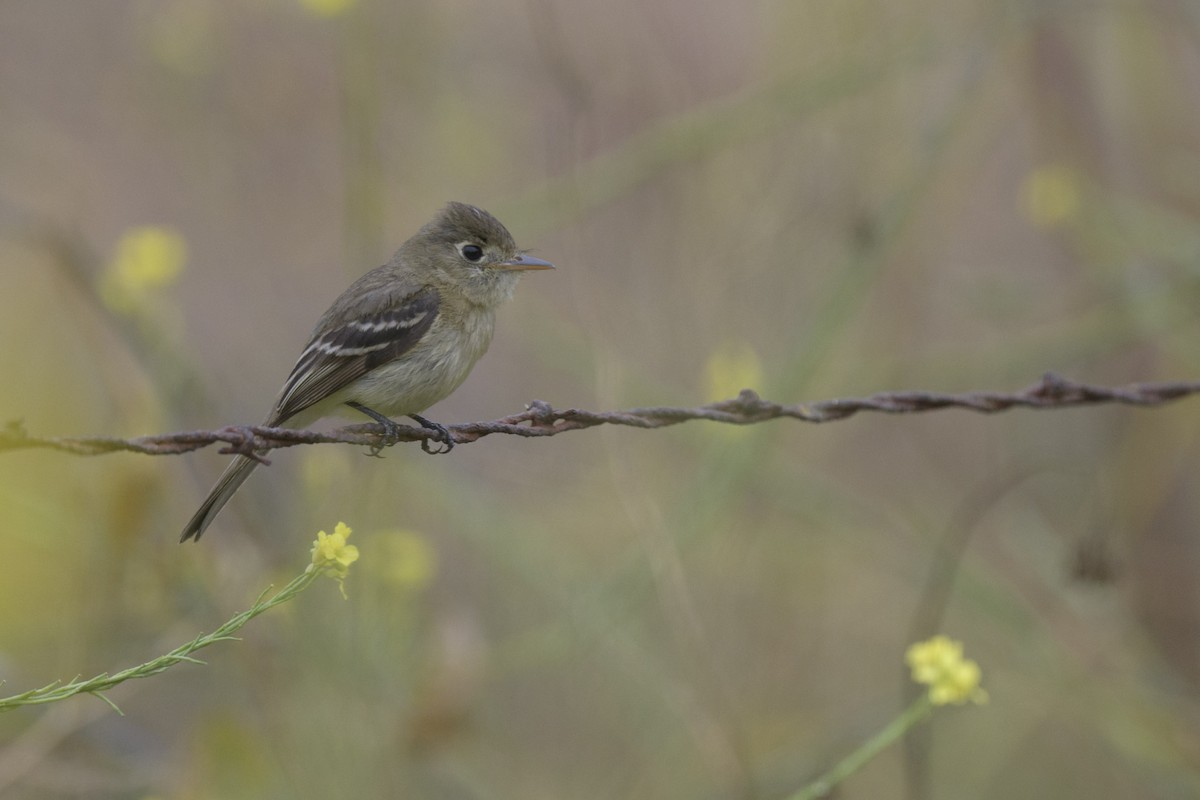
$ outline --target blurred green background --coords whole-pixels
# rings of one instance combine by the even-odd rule
[[[495,345],[460,391],[428,413],[446,423],[499,418],[532,399],[597,410],[709,402],[749,386],[782,403],[895,390],[1021,389],[1047,370],[1102,384],[1200,377],[1200,5],[1189,2],[654,0],[437,0],[14,0],[0,8],[0,421],[21,420],[33,435],[135,435],[259,422],[325,305],[451,199],[481,204],[559,271],[528,278],[500,314]],[[362,554],[341,596],[326,580],[205,658],[114,692],[124,718],[90,697],[0,717],[0,796],[7,798],[777,798],[805,783],[892,718],[907,701],[904,647],[938,629],[961,640],[983,669],[990,705],[947,711],[840,787],[840,798],[1192,798],[1200,795],[1200,405],[1188,400],[1165,408],[860,417],[820,427],[781,421],[736,430],[699,422],[660,431],[604,428],[539,440],[497,436],[433,459],[407,444],[374,461],[353,447],[297,447],[254,476],[198,546],[179,547],[176,536],[226,461],[221,455],[76,457],[33,451],[0,454],[0,674],[4,693],[143,662],[225,619],[304,568],[315,532],[345,520]]]

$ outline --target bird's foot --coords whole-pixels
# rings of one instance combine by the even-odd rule
[[[350,400],[347,405],[370,417],[383,428],[379,444],[370,445],[368,456],[381,457],[381,451],[396,444],[401,438],[402,426],[386,416],[366,406]]]
[[[435,432],[435,436],[421,441],[421,449],[428,454],[442,454],[450,452],[453,448],[455,443],[452,434],[446,426],[412,413],[409,417],[420,424],[424,428]],[[431,448],[430,441],[435,441],[440,445],[437,449]]]

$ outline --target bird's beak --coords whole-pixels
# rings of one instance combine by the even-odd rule
[[[524,254],[519,254],[508,260],[494,264],[494,268],[509,271],[522,271],[555,269],[554,265],[547,261]]]

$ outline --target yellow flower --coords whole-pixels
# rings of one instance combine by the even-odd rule
[[[356,0],[300,0],[301,5],[305,7],[309,12],[315,15],[325,17],[331,17],[339,15],[347,11],[355,4]]]
[[[182,237],[171,227],[147,226],[129,229],[117,243],[113,257],[102,276],[100,287],[101,296],[109,307],[123,313],[131,313],[143,304],[149,292],[166,287],[176,281],[187,259],[187,247]]]
[[[372,535],[372,542],[380,546],[382,552],[375,552],[371,563],[377,567],[384,580],[401,590],[420,590],[429,584],[437,573],[437,554],[426,538],[417,533],[406,530],[391,530]]]
[[[186,260],[187,250],[184,240],[174,229],[167,227],[150,226],[132,229],[126,232],[118,242],[114,258],[110,267],[121,283],[130,288],[139,289],[154,289],[169,285],[177,279]]]
[[[906,652],[906,661],[910,667],[913,681],[929,686],[929,699],[934,705],[961,704],[969,700],[977,704],[987,703],[987,693],[980,687],[981,671],[977,663],[962,656],[962,643],[939,634],[928,640],[911,645]]]
[[[1027,176],[1021,189],[1021,207],[1028,219],[1036,226],[1046,228],[1058,227],[1078,215],[1081,204],[1081,194],[1079,177],[1075,170],[1063,163],[1038,167]]]
[[[763,379],[761,363],[754,349],[746,343],[725,343],[715,350],[705,364],[705,373],[707,388],[707,396],[713,401],[729,399],[737,396],[743,388],[760,389]]]
[[[345,596],[343,580],[348,573],[349,566],[359,558],[359,551],[355,546],[345,543],[353,531],[341,521],[336,526],[333,534],[328,534],[324,531],[320,531],[312,549],[312,563],[309,569],[323,570],[338,580],[343,596]]]

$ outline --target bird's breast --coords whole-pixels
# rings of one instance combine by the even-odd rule
[[[453,392],[465,379],[474,365],[490,346],[494,327],[494,313],[489,309],[472,308],[469,312],[456,319],[440,315],[420,342],[396,360],[380,366],[358,380],[353,387],[353,396],[346,397],[390,416],[397,416],[419,413]]]

